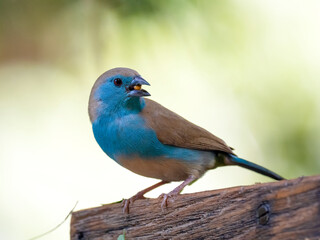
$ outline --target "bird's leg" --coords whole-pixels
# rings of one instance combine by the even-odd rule
[[[166,206],[167,208],[167,202],[168,198],[178,195],[184,188],[186,186],[191,183],[197,179],[194,175],[190,175],[186,180],[170,192],[167,194],[161,194],[159,198],[163,198],[161,205],[161,207],[163,210]]]
[[[141,191],[140,191],[135,195],[128,199],[125,199],[123,202],[123,212],[128,214],[129,212],[129,206],[131,203],[132,205],[134,201],[140,199],[145,199],[144,194],[145,194],[150,191],[156,188],[165,184],[170,183],[167,181],[162,181],[149,187]]]

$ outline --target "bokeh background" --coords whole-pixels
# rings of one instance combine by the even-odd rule
[[[209,130],[235,148],[238,155],[267,167],[288,178],[318,174],[320,170],[320,94],[320,1],[304,1],[250,0],[191,1],[183,0],[162,1],[150,0],[129,1],[121,0],[97,1],[89,0],[32,0],[28,1],[0,0],[0,200],[0,239],[29,239],[50,229],[61,222],[78,199],[77,210],[117,201],[128,197],[158,181],[136,175],[119,166],[107,157],[95,142],[87,113],[88,96],[95,79],[103,72],[114,67],[123,66],[135,69],[152,84],[146,89],[152,94],[151,98],[195,123]],[[184,192],[192,192],[272,181],[267,178],[238,167],[229,167],[210,171],[196,183],[186,188]],[[69,222],[42,239],[69,239],[69,226]],[[150,193],[148,197],[155,197],[174,188],[178,183],[173,183]]]

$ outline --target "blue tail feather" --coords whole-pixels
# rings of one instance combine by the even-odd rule
[[[267,176],[276,180],[284,180],[284,178],[277,174],[265,168],[254,163],[248,161],[244,159],[238,158],[237,156],[231,155],[230,154],[231,158],[227,159],[234,165],[237,165],[242,167],[253,171],[261,174]]]

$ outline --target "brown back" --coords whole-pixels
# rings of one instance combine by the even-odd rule
[[[148,126],[155,130],[157,136],[160,142],[164,144],[171,145],[179,147],[186,148],[201,150],[211,150],[220,151],[228,153],[233,154],[232,149],[221,139],[212,134],[206,130],[194,124],[183,118],[177,114],[171,111],[159,104],[149,99],[145,99],[146,105],[141,114],[142,114]]]

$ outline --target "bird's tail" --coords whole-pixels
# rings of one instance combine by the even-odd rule
[[[267,176],[276,180],[284,180],[284,178],[277,174],[263,167],[256,164],[240,158],[234,155],[228,155],[231,157],[226,158],[224,162],[225,162],[226,165],[235,165],[240,166],[244,168],[248,169],[261,174]]]

